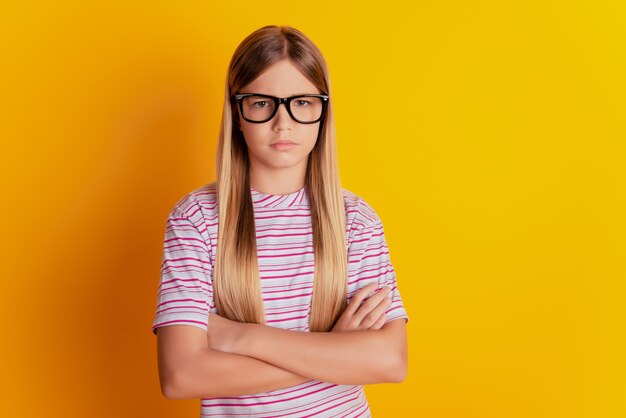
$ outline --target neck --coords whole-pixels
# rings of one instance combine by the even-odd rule
[[[250,168],[250,187],[262,193],[280,195],[293,193],[301,189],[305,184],[306,159],[305,164],[301,166],[278,169],[256,169]]]

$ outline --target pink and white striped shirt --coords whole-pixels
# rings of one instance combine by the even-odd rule
[[[262,293],[267,325],[307,332],[312,296],[314,257],[310,207],[305,187],[293,193],[284,195],[272,195],[250,189],[255,215],[258,258]],[[158,327],[179,324],[193,325],[207,331],[208,312],[217,313],[213,297],[212,278],[218,226],[216,185],[214,181],[195,189],[179,200],[169,214],[166,223],[160,281],[152,330],[155,335]],[[370,417],[371,413],[362,385],[342,385],[316,380],[312,380],[290,387],[251,395],[201,398],[201,417]],[[376,282],[378,289],[386,285],[390,286],[392,303],[387,310],[387,322],[400,318],[409,319],[396,284],[395,272],[391,262],[382,223],[373,208],[360,197],[343,188],[343,194],[346,211],[346,243],[348,254],[348,303],[357,290],[372,282]]]

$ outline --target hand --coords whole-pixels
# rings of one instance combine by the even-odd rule
[[[207,335],[207,340],[208,348],[215,350],[231,353],[234,353],[236,343],[242,324],[240,322],[234,321],[214,313],[209,313]]]
[[[386,316],[385,312],[391,303],[391,299],[388,297],[390,289],[386,286],[378,291],[375,295],[371,296],[366,302],[362,303],[363,299],[370,293],[375,290],[377,283],[371,283],[357,291],[344,311],[330,332],[375,329],[380,329],[384,324],[386,320]]]

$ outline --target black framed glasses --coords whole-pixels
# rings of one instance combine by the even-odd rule
[[[235,94],[230,98],[237,102],[242,116],[246,121],[253,123],[264,123],[272,119],[275,115],[281,103],[284,103],[291,118],[297,122],[304,124],[312,124],[320,121],[325,113],[329,99],[328,95],[322,94],[305,94],[282,98],[269,95],[253,93],[242,93],[240,94]]]

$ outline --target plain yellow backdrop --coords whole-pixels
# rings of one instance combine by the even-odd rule
[[[235,48],[247,34],[267,24],[293,25],[307,34],[321,49],[330,67],[343,186],[367,199],[383,220],[397,279],[409,316],[409,375],[403,383],[365,387],[374,417],[475,418],[614,418],[626,416],[626,81],[626,5],[616,1],[500,1],[320,2],[201,1],[9,2],[0,16],[0,166],[3,188],[0,313],[2,320],[1,417],[197,417],[200,402],[163,399],[158,386],[155,338],[150,329],[155,307],[165,217],[175,202],[190,190],[216,178],[214,164],[226,68]]]

